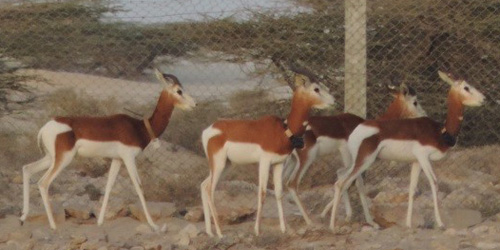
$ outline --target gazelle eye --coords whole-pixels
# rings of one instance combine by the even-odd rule
[[[318,93],[320,92],[320,89],[319,88],[315,88],[314,91]]]
[[[470,90],[468,86],[465,86],[464,89],[465,91],[470,92]]]
[[[418,104],[416,100],[414,103],[413,103],[416,108]]]
[[[177,93],[177,94],[182,95],[182,90],[178,90]]]

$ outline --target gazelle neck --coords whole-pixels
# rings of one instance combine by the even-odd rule
[[[308,120],[309,116],[309,111],[312,106],[308,99],[303,96],[300,92],[295,93],[292,99],[291,110],[289,115],[287,119],[289,130],[295,135],[299,135],[305,132],[305,127],[303,126],[304,122]]]
[[[168,124],[175,105],[175,100],[171,94],[164,90],[163,90],[160,95],[158,102],[152,116],[148,119],[150,123],[155,136],[158,137],[163,133],[166,128]]]
[[[405,106],[405,102],[404,98],[400,95],[398,95],[392,102],[387,109],[385,113],[379,116],[378,119],[382,120],[387,119],[402,118],[411,116],[411,114],[409,114],[408,110],[404,108]]]
[[[446,120],[445,125],[446,132],[447,132],[451,135],[456,137],[458,135],[463,118],[463,114],[464,108],[461,99],[459,95],[455,90],[451,89],[449,93],[447,101],[448,107],[448,111]]]

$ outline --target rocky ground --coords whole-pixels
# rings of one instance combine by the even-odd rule
[[[81,169],[67,169],[63,180],[55,181],[51,191],[51,197],[58,229],[54,231],[49,228],[36,185],[31,184],[31,211],[27,222],[22,226],[18,219],[22,203],[22,184],[20,171],[9,172],[3,171],[1,177],[2,188],[0,218],[0,249],[161,249],[500,249],[500,214],[486,215],[485,204],[467,208],[468,201],[481,203],[496,204],[498,197],[485,195],[498,195],[493,176],[472,169],[468,176],[454,176],[439,166],[447,161],[439,163],[436,169],[442,187],[449,187],[439,193],[441,210],[446,229],[434,229],[431,196],[425,185],[421,184],[415,203],[414,218],[415,229],[409,229],[403,226],[406,214],[407,198],[406,192],[407,178],[399,177],[386,177],[377,185],[368,184],[369,191],[384,188],[372,197],[372,212],[383,229],[377,230],[363,223],[363,219],[359,214],[359,206],[355,206],[358,214],[350,224],[343,222],[343,207],[339,213],[340,223],[335,233],[327,229],[328,220],[316,215],[332,197],[331,185],[320,186],[304,190],[301,195],[313,217],[316,225],[306,226],[290,197],[284,199],[288,231],[284,234],[280,233],[273,192],[269,189],[264,211],[264,217],[261,236],[256,237],[253,232],[256,198],[256,186],[250,182],[225,180],[218,186],[216,200],[223,226],[224,239],[212,238],[205,234],[201,205],[184,207],[172,202],[147,202],[151,213],[158,225],[166,225],[166,232],[153,232],[145,221],[143,213],[134,190],[127,185],[127,174],[122,174],[112,192],[105,222],[101,228],[96,225],[96,216],[100,208],[106,175],[95,177],[82,175]],[[181,157],[197,157],[177,149],[167,153]],[[466,149],[450,153],[449,162],[458,155],[469,153]],[[463,185],[471,178],[475,178],[475,184]],[[453,186],[454,182],[461,183],[462,189]],[[352,191],[352,197],[355,201],[356,193]],[[481,148],[485,152],[491,149]],[[149,156],[146,150],[145,158]]]
[[[100,228],[96,224],[96,216],[100,210],[109,162],[104,160],[82,161],[78,159],[62,172],[51,187],[50,193],[58,229],[54,231],[49,228],[36,183],[42,174],[34,175],[30,186],[31,210],[27,221],[21,226],[18,219],[22,208],[22,166],[38,158],[33,132],[37,125],[28,119],[21,120],[3,116],[0,122],[0,249],[201,249],[439,249],[500,249],[500,173],[496,170],[500,164],[499,145],[453,149],[446,159],[433,165],[438,178],[440,209],[447,229],[434,229],[434,219],[431,195],[425,176],[421,175],[413,215],[413,230],[404,227],[407,205],[407,193],[410,171],[406,164],[377,164],[367,172],[366,179],[372,213],[382,229],[376,230],[364,224],[355,188],[350,192],[355,206],[355,216],[352,222],[343,223],[344,211],[340,208],[338,229],[332,233],[327,227],[328,220],[317,216],[333,196],[331,185],[335,171],[331,165],[340,165],[340,159],[334,158],[313,166],[304,181],[300,195],[315,222],[314,226],[306,226],[290,196],[286,194],[284,202],[288,231],[283,235],[279,229],[275,199],[270,185],[264,211],[262,234],[258,237],[253,234],[257,194],[255,181],[241,174],[255,171],[249,170],[228,173],[217,188],[216,201],[225,237],[221,239],[208,237],[205,232],[198,184],[207,174],[206,159],[182,147],[165,142],[156,150],[147,149],[138,159],[139,172],[150,211],[158,225],[166,225],[166,232],[153,232],[144,220],[143,212],[125,169],[121,170],[116,184],[112,191],[104,225]],[[139,83],[97,78],[81,78],[82,89],[96,82],[100,84],[108,83],[119,88],[100,88],[99,96],[106,98],[111,95],[127,96],[117,91],[129,91],[125,88]],[[68,87],[64,81],[75,74],[42,71],[44,77],[52,82],[44,91],[51,91],[59,86]],[[137,95],[151,96],[155,89],[141,88]],[[116,102],[128,102],[118,98]],[[32,112],[41,111],[35,107]]]

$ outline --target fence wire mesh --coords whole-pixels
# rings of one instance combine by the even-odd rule
[[[362,105],[366,101],[367,118],[372,119],[383,113],[392,99],[384,86],[393,78],[401,79],[414,88],[429,117],[441,122],[446,118],[446,94],[449,88],[436,74],[439,69],[461,76],[484,93],[489,101],[482,107],[466,110],[458,144],[444,160],[433,164],[439,184],[441,209],[470,208],[489,216],[500,212],[499,174],[495,169],[500,163],[497,156],[500,126],[498,71],[500,67],[500,4],[496,1],[421,0],[400,1],[388,0],[366,1],[366,45],[359,46],[355,39],[346,39],[345,16],[344,1],[311,0],[239,1],[220,0],[162,1],[149,0],[45,1],[10,0],[0,3],[0,124],[2,177],[8,184],[22,173],[21,166],[39,158],[36,142],[37,130],[53,116],[101,115],[125,113],[138,118],[152,113],[161,88],[152,74],[154,67],[177,76],[199,105],[191,112],[175,111],[167,130],[162,136],[163,144],[158,151],[148,148],[137,161],[146,200],[174,202],[180,211],[201,204],[199,185],[209,173],[200,140],[201,131],[218,118],[240,118],[251,119],[270,114],[285,118],[289,110],[291,92],[285,83],[291,69],[301,67],[313,72],[329,86],[338,103],[334,110],[321,111],[316,114],[329,115],[341,113],[345,106],[345,53],[349,46],[361,49],[366,46],[366,76],[361,72],[350,72],[367,77],[366,100],[362,89],[355,89],[347,100],[353,105]],[[110,161],[78,159],[55,180],[51,193],[56,202],[62,203],[74,197],[86,196],[97,205],[103,192]],[[379,161],[365,174],[369,194],[381,214],[391,211],[386,207],[405,206],[409,178],[408,164]],[[336,179],[336,171],[342,164],[339,154],[335,152],[315,162],[301,184],[302,196],[310,213],[317,215],[332,196],[331,186]],[[257,168],[248,166],[228,167],[218,191],[218,206],[256,208]],[[131,203],[137,201],[134,189],[123,169],[110,199]],[[431,193],[425,177],[421,177],[416,205],[422,213],[432,214]],[[21,185],[6,185],[3,200],[17,211],[21,208]],[[278,215],[270,198],[266,205],[269,216]],[[35,185],[31,185],[34,202],[41,206]],[[291,200],[285,209],[297,215],[297,209]]]

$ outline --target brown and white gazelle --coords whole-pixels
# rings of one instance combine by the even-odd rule
[[[23,167],[23,177],[24,199],[23,211],[20,219],[23,223],[29,214],[29,189],[30,177],[35,173],[48,169],[39,181],[38,184],[51,228],[56,229],[49,200],[48,192],[50,184],[56,177],[72,160],[76,154],[86,157],[101,157],[112,158],[104,199],[98,220],[99,226],[103,223],[105,211],[111,189],[115,181],[122,163],[124,163],[141,202],[149,225],[155,230],[159,230],[158,226],[154,223],[148,211],[141,187],[141,183],[136,167],[135,158],[150,142],[155,141],[166,129],[174,107],[189,110],[196,105],[194,100],[188,95],[183,92],[182,86],[175,75],[164,74],[155,69],[156,76],[164,85],[155,110],[150,118],[142,120],[133,118],[127,115],[121,114],[103,117],[56,117],[45,124],[38,133],[38,144],[42,143],[42,148],[46,154],[42,159]]]
[[[409,119],[387,120],[375,120],[363,122],[351,133],[348,142],[348,148],[353,160],[350,169],[340,176],[335,184],[334,204],[331,216],[330,227],[333,231],[335,224],[335,217],[340,197],[356,178],[372,165],[376,158],[399,161],[417,162],[426,175],[431,187],[433,198],[435,218],[439,227],[444,227],[438,210],[437,193],[437,178],[432,169],[430,161],[442,159],[448,150],[455,145],[463,117],[464,106],[481,106],[485,99],[484,95],[464,80],[455,78],[451,75],[438,71],[441,79],[451,85],[448,95],[448,112],[445,124],[443,125],[427,117]],[[411,206],[420,168],[413,164],[411,177],[408,216],[411,216]],[[411,217],[407,217],[407,225],[411,221]]]
[[[297,189],[302,178],[310,166],[318,156],[334,154],[336,150],[339,150],[344,166],[344,168],[339,169],[339,174],[345,171],[351,164],[351,158],[347,148],[347,141],[350,134],[364,119],[353,114],[346,113],[334,116],[311,116],[308,121],[311,129],[306,131],[304,135],[305,145],[303,149],[297,149],[296,153],[298,161],[285,161],[284,168],[284,180],[306,223],[310,225],[312,222],[304,208],[297,194]],[[427,115],[417,100],[416,92],[411,88],[402,83],[398,88],[392,85],[387,86],[394,98],[393,102],[389,106],[385,113],[381,115],[378,119],[384,120],[389,119],[421,117]],[[363,191],[364,187],[363,181],[361,176],[359,176],[356,183],[364,211],[365,217],[368,223],[374,226],[377,226],[369,213],[366,198]],[[352,210],[348,195],[345,193],[343,197],[346,208],[347,221],[349,221],[352,215]],[[331,203],[323,210],[322,217],[328,212],[333,204]],[[287,180],[287,172],[291,174]],[[294,162],[296,166],[291,166]]]
[[[316,82],[311,82],[312,79],[298,73],[295,77],[295,89],[293,95],[290,113],[285,122],[277,116],[266,116],[256,120],[218,120],[202,132],[202,142],[209,164],[210,175],[201,183],[201,192],[206,228],[206,232],[212,237],[211,218],[213,218],[218,237],[222,237],[216,209],[214,202],[214,193],[219,178],[225,167],[227,160],[239,164],[259,163],[259,171],[258,205],[256,218],[255,233],[259,235],[262,208],[266,194],[267,183],[271,165],[273,165],[273,179],[280,220],[281,231],[285,232],[285,225],[282,204],[282,178],[283,160],[294,150],[293,140],[301,136],[304,132],[310,109],[315,108],[322,109],[334,104],[334,99],[325,86]]]

